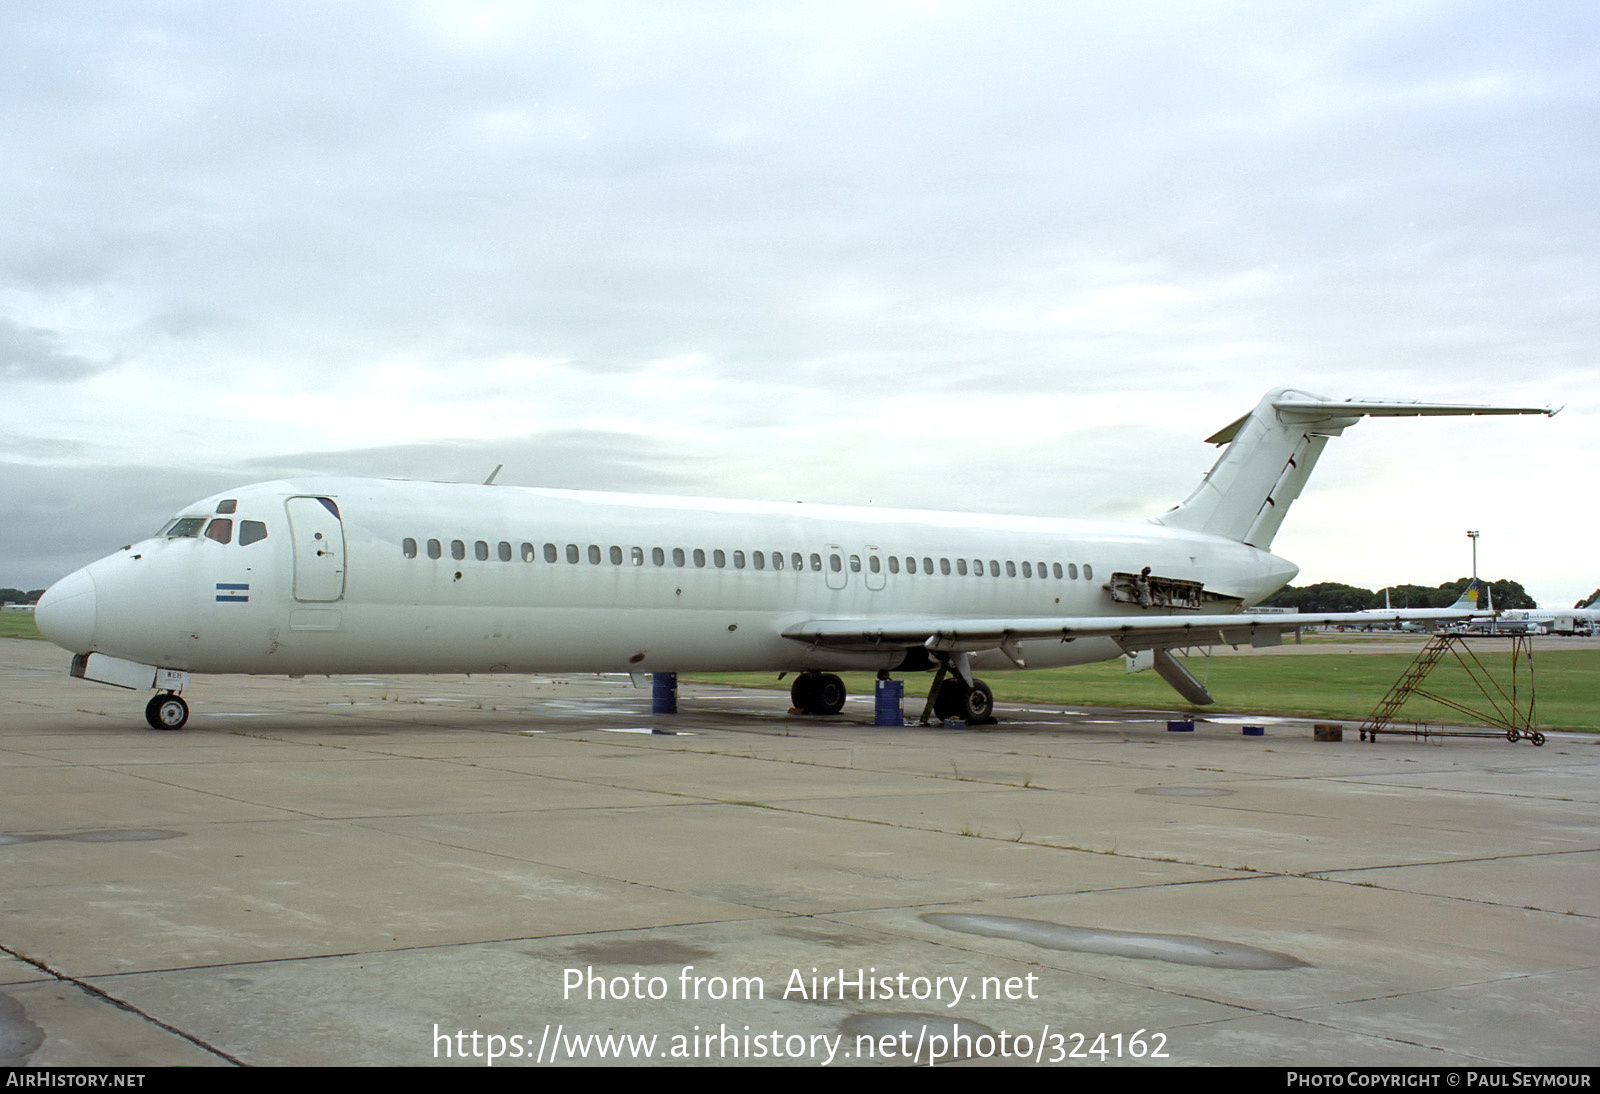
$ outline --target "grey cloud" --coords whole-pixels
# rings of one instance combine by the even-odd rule
[[[10,320],[0,319],[0,375],[9,380],[22,380],[56,382],[81,379],[103,369],[108,365],[59,349],[60,338],[52,332],[21,325]]]

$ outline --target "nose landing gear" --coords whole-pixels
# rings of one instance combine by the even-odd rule
[[[189,707],[185,700],[175,693],[167,692],[157,694],[150,699],[145,709],[145,716],[149,725],[154,729],[166,731],[174,731],[183,728],[189,717]]]

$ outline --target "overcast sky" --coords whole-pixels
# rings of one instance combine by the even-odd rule
[[[0,202],[8,213],[0,241],[0,584],[35,588],[156,528],[185,502],[229,486],[296,473],[355,473],[479,481],[502,462],[501,483],[1139,519],[1181,501],[1215,457],[1202,440],[1284,383],[1329,395],[1566,406],[1558,418],[1367,420],[1333,443],[1274,545],[1310,581],[1442,583],[1469,571],[1468,527],[1480,530],[1480,572],[1521,579],[1543,606],[1566,605],[1600,585],[1600,232],[1600,4],[1576,3],[728,3],[66,2],[0,6]]]

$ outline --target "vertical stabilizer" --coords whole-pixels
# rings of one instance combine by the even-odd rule
[[[1485,607],[1486,601],[1486,588],[1479,579],[1473,579],[1465,588],[1458,599],[1450,606],[1452,610],[1469,611],[1490,610]]]
[[[1406,416],[1516,414],[1554,414],[1549,408],[1524,408],[1389,401],[1337,401],[1289,388],[1269,392],[1252,412],[1209,437],[1208,443],[1227,445],[1210,471],[1184,503],[1154,519],[1157,524],[1225,537],[1264,550],[1269,547],[1292,503],[1299,495],[1329,438],[1337,436],[1364,416]]]

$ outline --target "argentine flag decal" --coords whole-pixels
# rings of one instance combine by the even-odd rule
[[[249,587],[248,583],[216,583],[216,602],[248,602],[249,598],[248,593]]]

